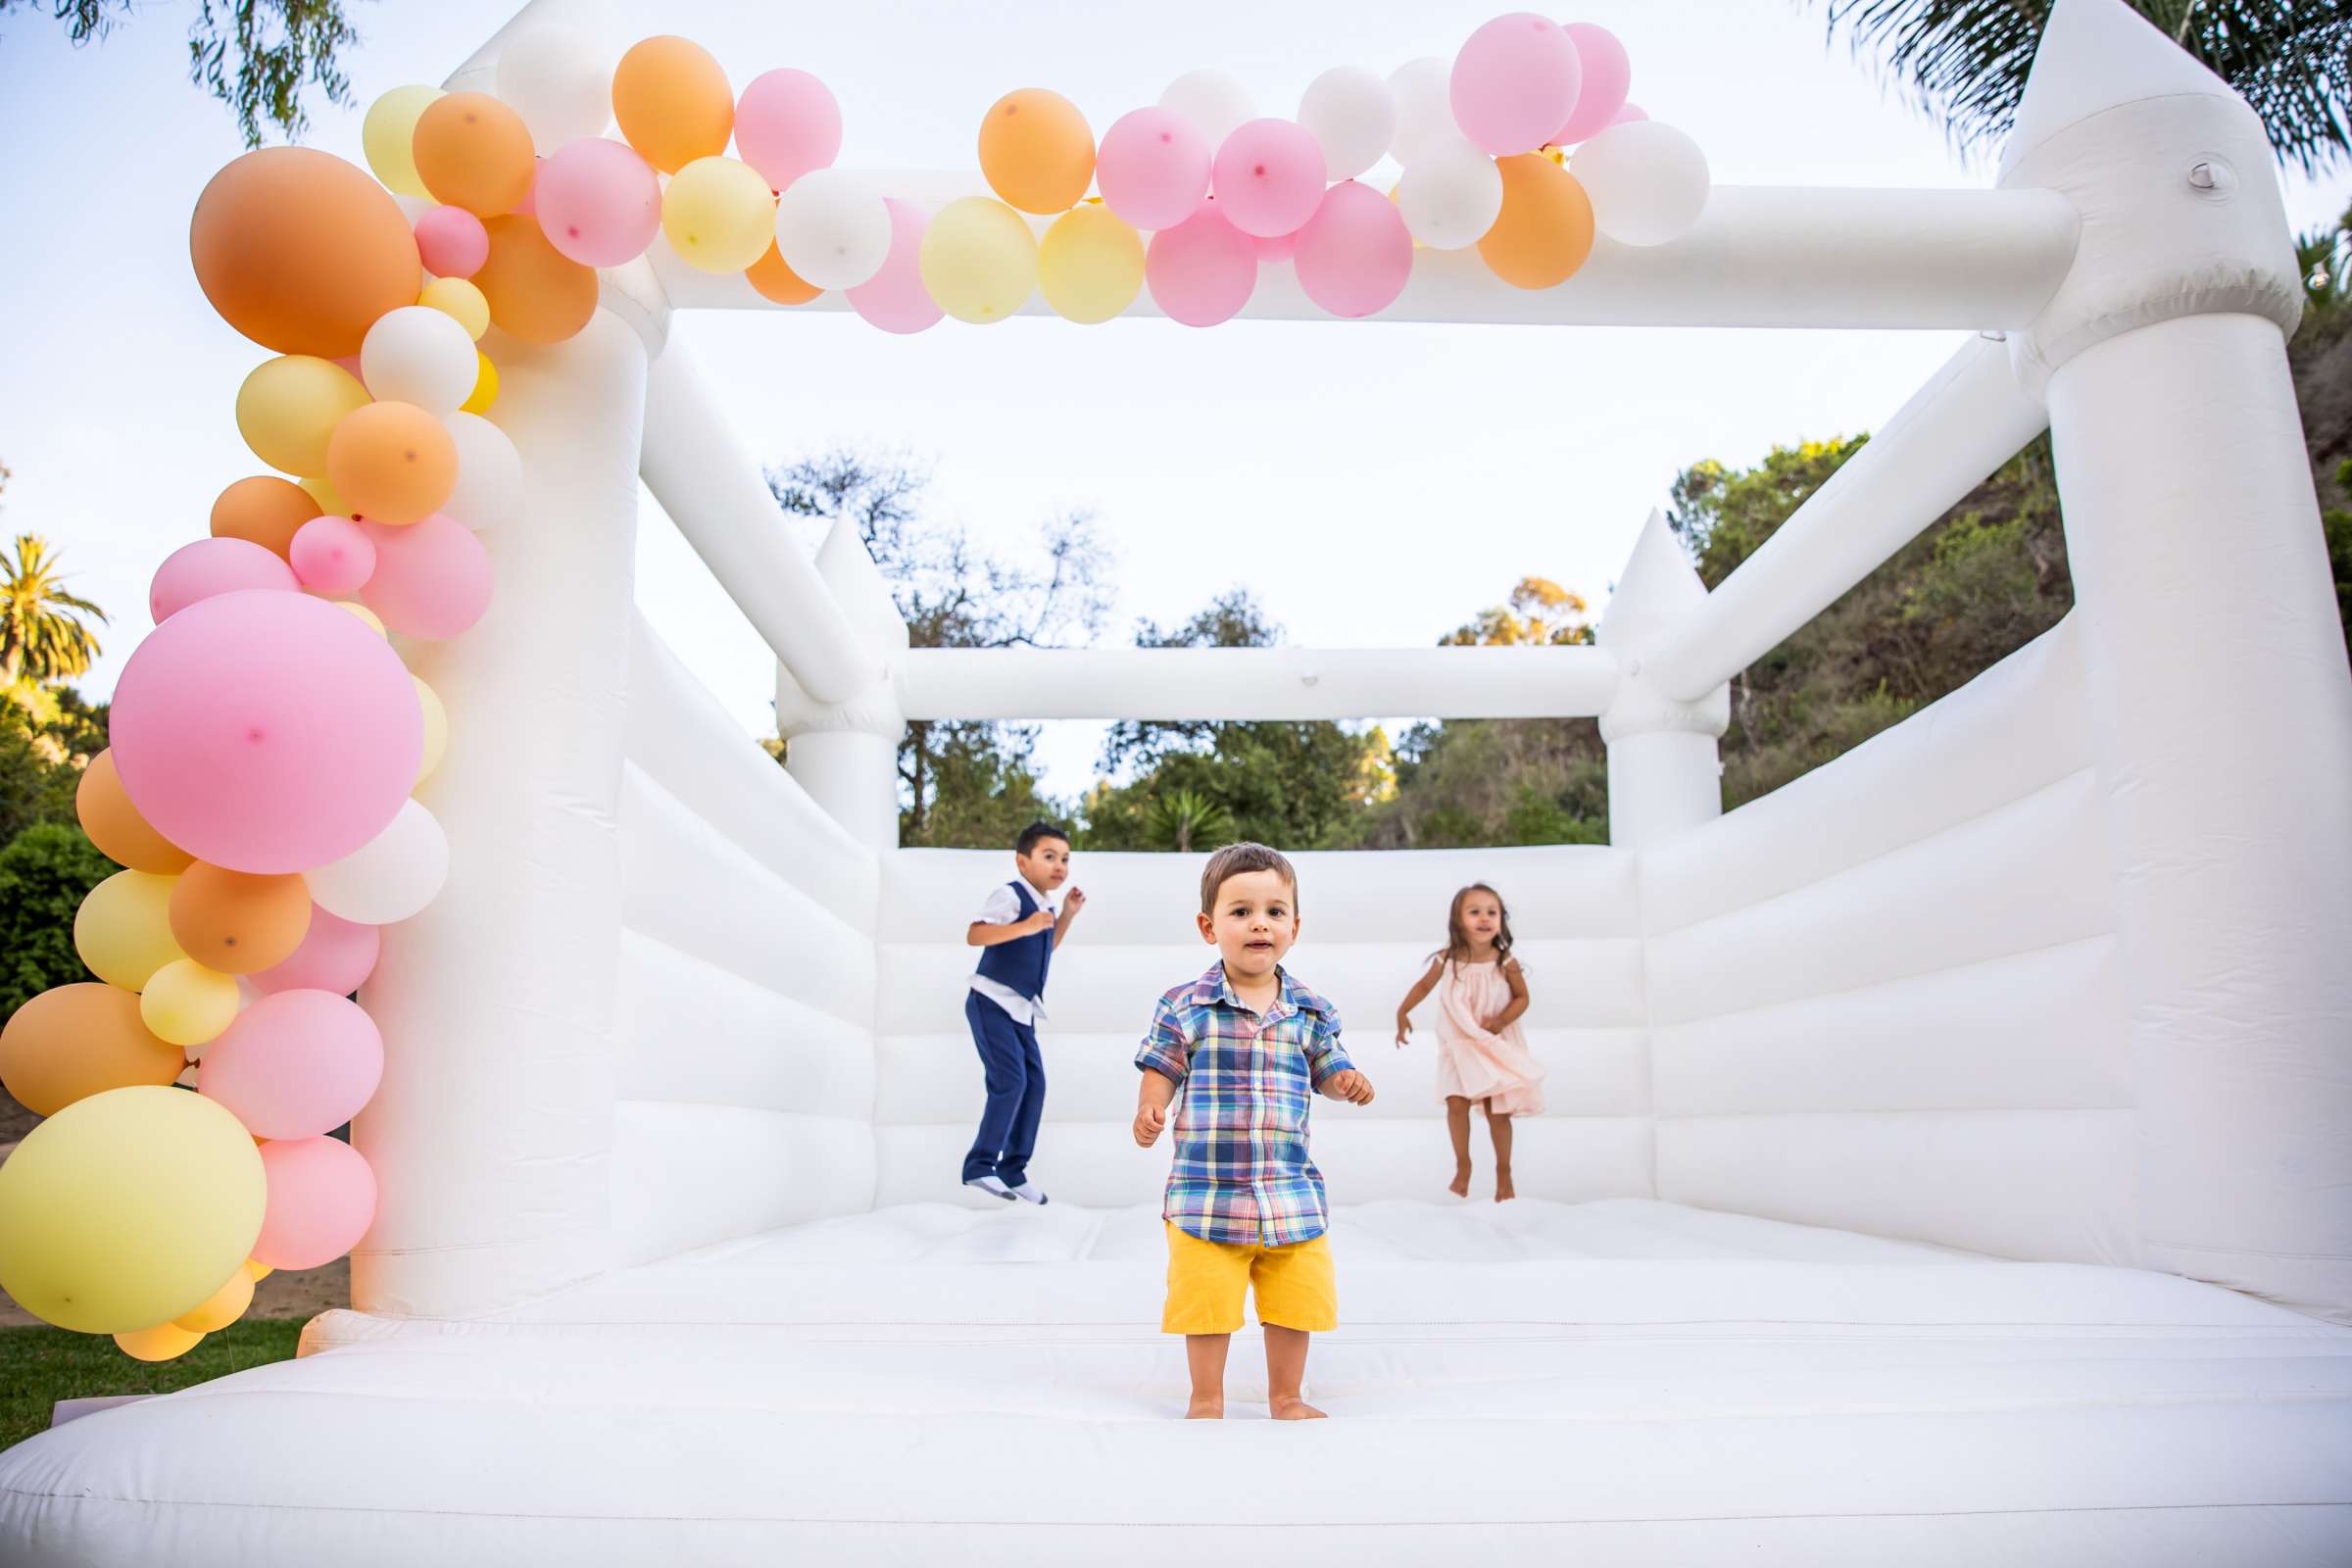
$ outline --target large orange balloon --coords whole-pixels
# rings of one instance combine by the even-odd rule
[[[336,425],[328,450],[328,478],[350,507],[353,519],[399,525],[413,524],[437,512],[454,491],[459,464],[455,443],[439,420],[418,406],[397,402],[374,402],[352,412]]]
[[[778,247],[771,242],[762,258],[747,270],[746,276],[758,292],[770,301],[787,306],[806,303],[817,297],[822,290],[799,277],[781,258]]]
[[[76,814],[85,834],[102,854],[127,868],[159,874],[173,874],[186,870],[194,857],[169,842],[140,815],[127,798],[109,749],[101,752],[88,762],[76,787]]]
[[[21,1005],[0,1034],[0,1081],[17,1100],[38,1115],[49,1116],[78,1100],[111,1090],[141,1085],[170,1085],[185,1070],[184,1052],[155,1037],[141,1021],[139,996],[105,984],[84,981],[41,993]]]
[[[190,228],[190,254],[200,286],[220,317],[239,332],[276,352],[334,358],[356,354],[369,325],[385,312],[416,302],[421,265],[411,227],[391,196],[365,172],[329,154],[299,147],[274,147],[244,154],[218,172],[198,199]]]
[[[991,107],[979,132],[978,153],[981,169],[991,187],[1007,205],[1036,214],[1057,214],[1083,201],[1095,172],[1096,146],[1091,129],[1076,107],[1058,94],[1039,87],[1009,92]]]
[[[1477,246],[1490,270],[1508,284],[1530,290],[1552,287],[1568,278],[1585,263],[1593,245],[1594,223],[1590,200],[1579,180],[1540,152],[1499,158],[1495,163],[1503,180],[1503,201],[1498,219]]]
[[[282,557],[287,557],[292,536],[304,523],[320,514],[319,503],[293,481],[278,476],[255,476],[233,482],[218,497],[211,512],[210,532],[216,538],[240,538],[260,545]]]
[[[252,874],[198,861],[181,874],[170,896],[169,914],[172,935],[188,956],[219,972],[249,975],[289,959],[308,933],[313,905],[304,879],[298,874]]]
[[[488,260],[471,279],[486,297],[497,328],[524,341],[547,344],[564,341],[582,329],[597,306],[598,278],[594,270],[565,258],[550,244],[535,218],[507,215],[486,220],[490,244]]]
[[[441,96],[426,108],[416,122],[412,146],[419,176],[434,199],[486,218],[514,211],[529,193],[536,171],[533,140],[521,117],[498,99],[475,91]]]
[[[722,66],[706,50],[684,37],[662,35],[643,39],[624,54],[613,72],[612,93],[615,122],[628,143],[660,172],[674,174],[695,159],[724,154],[733,129],[734,97]]]

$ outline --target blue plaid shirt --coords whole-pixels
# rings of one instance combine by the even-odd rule
[[[1329,1226],[1323,1178],[1308,1156],[1308,1118],[1312,1098],[1335,1074],[1354,1068],[1341,1045],[1341,1019],[1334,1005],[1279,969],[1280,996],[1262,1017],[1240,1002],[1218,962],[1200,978],[1163,994],[1135,1060],[1139,1069],[1157,1072],[1184,1089],[1173,1125],[1174,1158],[1163,1206],[1163,1216],[1189,1234],[1213,1243],[1283,1246],[1320,1237]]]

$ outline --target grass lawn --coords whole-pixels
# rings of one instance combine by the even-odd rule
[[[81,1334],[47,1326],[0,1328],[0,1448],[8,1447],[48,1428],[53,1402],[66,1398],[172,1392],[253,1366],[293,1357],[303,1323],[298,1319],[247,1319],[207,1336],[195,1348],[175,1360],[149,1365],[125,1356],[107,1336]]]

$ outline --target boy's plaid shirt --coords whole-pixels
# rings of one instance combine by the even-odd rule
[[[1281,1247],[1323,1235],[1328,1223],[1323,1178],[1307,1155],[1308,1115],[1314,1094],[1336,1074],[1353,1068],[1341,1044],[1341,1020],[1335,1006],[1279,969],[1280,997],[1262,1018],[1242,1004],[1226,980],[1221,960],[1198,980],[1172,989],[1161,998],[1135,1060],[1140,1069],[1158,1072],[1184,1089],[1173,1123],[1174,1158],[1163,1206],[1164,1217],[1192,1236],[1218,1243]]]

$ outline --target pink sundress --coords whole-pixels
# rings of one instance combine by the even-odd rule
[[[1516,1019],[1497,1034],[1482,1028],[1480,1020],[1502,1011],[1511,1002],[1510,988],[1498,962],[1464,964],[1447,959],[1440,992],[1438,1090],[1440,1097],[1462,1097],[1475,1102],[1492,1099],[1494,1113],[1515,1116],[1541,1113],[1544,1107],[1540,1084],[1546,1070],[1531,1056]]]

